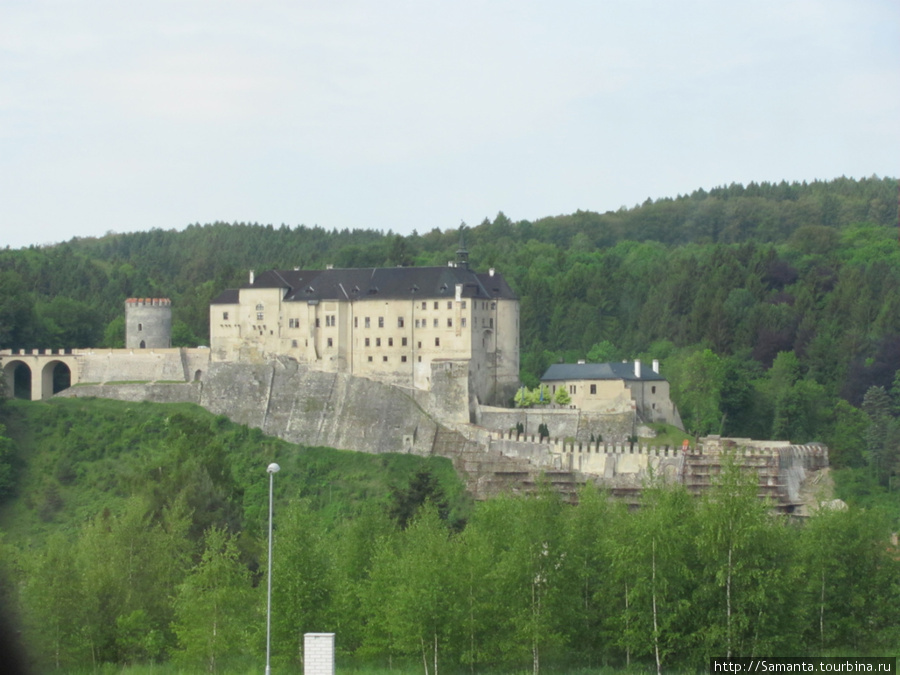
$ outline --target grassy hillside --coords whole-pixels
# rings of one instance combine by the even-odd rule
[[[53,531],[72,531],[101,512],[120,513],[130,497],[147,497],[158,514],[183,497],[194,511],[193,533],[198,536],[210,525],[226,526],[231,531],[246,530],[253,535],[263,531],[267,515],[268,476],[264,468],[273,460],[283,468],[276,478],[276,500],[281,503],[304,499],[330,523],[358,513],[366,505],[390,505],[392,490],[404,490],[415,473],[426,470],[435,476],[451,503],[451,518],[465,518],[469,507],[463,486],[448,460],[397,454],[375,455],[290,444],[188,404],[130,403],[110,400],[77,398],[43,402],[5,401],[0,417],[15,448],[11,462],[15,488],[0,505],[0,526],[9,541],[39,543]]]

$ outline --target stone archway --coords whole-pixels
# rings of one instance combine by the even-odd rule
[[[54,360],[49,362],[43,366],[41,375],[42,383],[42,398],[48,398],[61,391],[70,387],[72,383],[72,373],[69,365],[61,361]]]
[[[13,398],[18,398],[28,400],[32,400],[33,382],[33,376],[32,371],[28,364],[23,361],[15,360],[9,362],[4,366],[3,375],[4,395]]]

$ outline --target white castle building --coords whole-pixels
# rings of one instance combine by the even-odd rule
[[[479,274],[469,268],[466,251],[461,247],[456,261],[445,267],[412,267],[308,270],[274,270],[255,275],[251,271],[248,283],[238,289],[225,290],[210,305],[210,357],[215,361],[255,362],[284,355],[318,370],[344,373],[423,390],[430,390],[434,365],[450,362],[463,363],[468,369],[469,395],[481,402],[506,404],[514,394],[519,380],[519,301],[502,276],[493,269]]]

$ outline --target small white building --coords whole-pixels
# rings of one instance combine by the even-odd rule
[[[651,368],[642,365],[638,359],[633,362],[558,364],[551,365],[541,378],[541,383],[549,387],[553,395],[561,386],[568,392],[573,406],[585,412],[602,412],[632,407],[643,422],[661,422],[683,428],[680,416],[670,397],[669,383],[659,372],[659,363],[655,359]]]

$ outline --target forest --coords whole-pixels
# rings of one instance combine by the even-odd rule
[[[299,629],[337,630],[345,658],[416,659],[420,668],[512,669],[636,663],[692,668],[711,654],[874,653],[897,646],[898,553],[887,537],[900,526],[900,261],[897,179],[875,177],[804,183],[734,184],[620,209],[514,221],[502,213],[480,223],[410,234],[249,223],[194,224],[184,228],[74,239],[54,246],[0,250],[0,349],[123,346],[125,298],[170,297],[173,303],[175,345],[197,346],[208,340],[208,304],[221,290],[243,284],[250,269],[447,264],[463,240],[474,268],[500,270],[521,300],[521,383],[532,388],[551,362],[659,360],[689,433],[827,443],[838,495],[852,506],[848,512],[822,513],[802,526],[767,517],[734,475],[706,500],[693,501],[674,490],[648,488],[646,507],[631,515],[589,490],[574,508],[548,494],[469,505],[445,469],[409,466],[378,484],[353,485],[333,498],[345,469],[296,467],[304,485],[281,498],[282,532],[302,532],[307,545],[292,555],[321,571],[314,589],[297,569],[281,569],[297,613],[279,625],[283,664],[295,659]],[[325,457],[329,449],[287,449],[270,439],[252,439],[264,453],[232,440],[251,430],[224,431],[227,420],[188,421],[174,413],[138,423],[103,411],[93,428],[116,430],[95,443],[73,412],[58,432],[73,451],[44,450],[34,415],[55,419],[66,406],[9,401],[4,407],[0,463],[0,560],[13,560],[10,605],[30,608],[23,619],[49,667],[180,659],[210,669],[260,649],[258,630],[260,605],[261,485],[246,478],[250,459],[262,466],[276,456]],[[114,470],[104,448],[121,448],[124,438],[135,448],[124,468]],[[110,564],[148,582],[147,588],[113,583]],[[78,585],[50,583],[67,566],[80,570]],[[197,627],[209,616],[222,616],[213,633],[227,637],[210,648],[209,627]],[[96,471],[90,499],[78,503],[75,488]],[[31,464],[30,452],[47,462],[40,479]],[[184,440],[210,452],[191,459]],[[201,604],[243,598],[227,610]],[[439,581],[441,593],[427,592],[425,579]],[[160,561],[140,551],[168,550]],[[144,437],[162,444],[140,451]]]
[[[274,673],[300,670],[304,632],[335,632],[340,672],[481,673],[597,672],[598,667],[669,671],[704,670],[710,656],[893,654],[900,640],[900,549],[890,541],[888,520],[871,509],[821,510],[803,523],[770,514],[746,475],[728,465],[715,487],[699,500],[678,487],[645,485],[642,507],[634,512],[589,485],[580,493],[577,505],[565,503],[547,486],[528,497],[502,497],[472,505],[447,460],[400,455],[372,455],[290,445],[192,406],[60,398],[49,402],[7,401],[0,410],[16,480],[0,501],[0,566],[8,582],[0,586],[0,603],[19,626],[35,672],[89,672],[114,663],[117,669],[153,663],[176,669],[158,672],[258,672],[265,656],[267,464],[276,460],[283,468],[275,477],[272,631]]]

